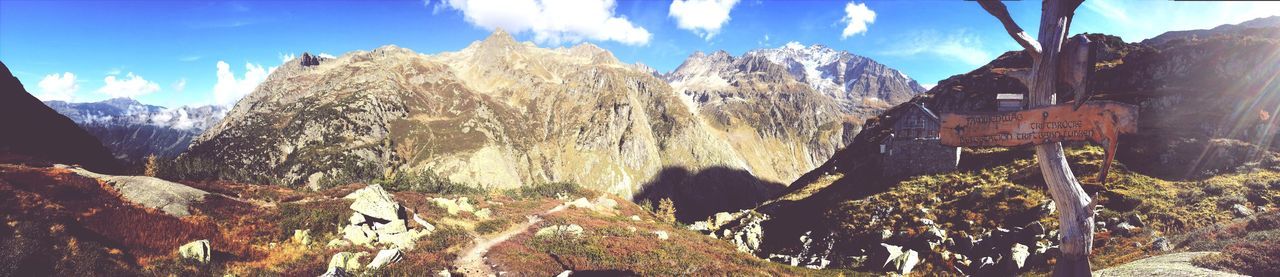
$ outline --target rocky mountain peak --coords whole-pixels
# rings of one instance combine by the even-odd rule
[[[501,28],[496,28],[490,35],[480,42],[480,44],[491,47],[503,48],[512,47],[519,45],[519,42],[516,41],[514,37]]]
[[[115,107],[122,108],[133,106],[138,106],[143,105],[134,99],[126,97],[117,97],[119,98],[114,98],[103,101],[102,103],[110,105]]]
[[[306,66],[310,66],[319,65],[320,61],[320,58],[316,56],[309,54],[309,52],[305,52],[299,57],[300,63],[301,65],[305,67]]]

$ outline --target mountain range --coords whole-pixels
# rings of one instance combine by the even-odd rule
[[[221,106],[214,105],[195,107],[184,106],[176,108],[170,108],[143,104],[130,98],[116,98],[98,102],[82,103],[72,103],[61,101],[46,101],[44,104],[70,119],[94,136],[113,153],[116,158],[134,164],[139,164],[148,156],[153,154],[163,158],[173,158],[187,149],[192,139],[221,120],[227,109]]]
[[[862,116],[889,101],[903,101],[923,90],[905,75],[864,58],[818,46],[750,53],[738,59],[723,53],[691,56],[676,72],[662,75],[643,65],[621,63],[607,51],[590,44],[548,49],[519,41],[500,30],[460,51],[426,55],[395,46],[349,53],[333,59],[315,58],[308,54],[277,69],[257,89],[234,106],[225,119],[194,140],[178,162],[212,161],[220,167],[277,178],[282,183],[320,188],[332,184],[427,171],[452,181],[490,188],[509,188],[549,182],[570,181],[611,193],[643,199],[674,198],[708,207],[687,209],[688,215],[704,216],[721,207],[749,207],[828,158],[858,131]]]

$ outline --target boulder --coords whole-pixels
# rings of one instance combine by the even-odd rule
[[[1142,216],[1138,214],[1134,213],[1135,214],[1131,214],[1127,217],[1127,221],[1132,225],[1138,227],[1146,227]]]
[[[381,185],[374,184],[351,193],[343,198],[355,200],[349,208],[365,216],[375,218],[384,221],[389,221],[402,218],[401,213],[401,207],[393,198],[391,194],[383,189]]]
[[[491,218],[492,218],[492,211],[488,208],[485,208],[478,210],[473,213],[476,218],[482,220],[487,220]]]
[[[306,246],[310,244],[311,240],[310,229],[306,229],[302,230],[295,230],[293,236],[291,237],[291,241],[298,244]]]
[[[348,277],[353,276],[353,275],[340,268],[332,268],[321,275],[318,277]]]
[[[595,205],[602,209],[614,210],[618,207],[618,202],[611,198],[605,196],[601,196],[595,200]]]
[[[1254,211],[1250,209],[1246,206],[1242,204],[1235,204],[1232,206],[1232,210],[1237,217],[1244,217],[1252,215]]]
[[[1168,251],[1172,248],[1170,243],[1167,238],[1162,236],[1154,238],[1150,246],[1151,250],[1156,251]]]
[[[1031,253],[1028,246],[1019,243],[1013,245],[1010,250],[1010,260],[1016,269],[1021,270],[1026,266],[1026,262]]]
[[[355,245],[367,245],[373,242],[375,238],[369,236],[369,232],[366,232],[367,227],[358,226],[354,225],[347,225],[343,230],[343,238]]]
[[[535,237],[562,236],[572,236],[579,237],[584,233],[584,229],[580,226],[575,224],[570,224],[568,225],[557,225],[546,227],[540,229],[535,233]]]
[[[341,270],[344,272],[351,272],[361,268],[361,264],[360,259],[367,255],[367,253],[361,252],[354,253],[348,252],[340,252],[331,257],[327,268],[327,272],[332,272],[336,270]]]
[[[665,231],[654,231],[655,235],[661,240],[668,240],[669,238],[669,234]]]
[[[299,58],[300,64],[303,67],[319,65],[320,61],[319,57],[311,55],[305,51]]]
[[[366,267],[370,269],[376,269],[393,263],[398,262],[403,259],[403,253],[398,249],[386,249],[379,251],[369,264]]]
[[[386,224],[384,224],[377,228],[376,231],[380,236],[387,235],[403,233],[408,232],[407,222],[401,219],[393,220]]]
[[[403,232],[394,234],[382,235],[378,237],[378,243],[393,245],[399,248],[406,249],[411,249],[415,248],[417,239],[421,237],[417,232]]]
[[[1121,222],[1112,227],[1111,231],[1117,235],[1122,236],[1130,236],[1135,235],[1139,228],[1129,224],[1128,222]]]
[[[575,200],[568,203],[567,203],[569,207],[575,208],[586,209],[594,209],[595,205],[589,200],[585,198],[579,198]]]
[[[901,275],[908,275],[911,271],[920,261],[919,254],[913,250],[905,250],[904,252],[892,261],[890,270]]]
[[[891,263],[899,258],[903,253],[903,247],[881,243],[876,245],[872,245],[868,250],[869,256],[866,264],[874,269],[886,269],[891,268]]]
[[[353,212],[352,216],[347,220],[350,222],[350,225],[358,225],[366,223],[368,221],[366,217],[363,215],[357,212]]]
[[[413,217],[413,219],[421,228],[421,230],[427,232],[428,234],[434,232],[435,228],[435,227],[424,219],[419,216],[415,213]]]
[[[641,221],[641,218],[637,215],[633,215],[629,218],[633,221]],[[705,225],[705,222],[701,222],[699,223],[704,223]]]
[[[212,251],[209,240],[198,240],[186,244],[179,247],[179,256],[184,259],[188,259],[207,264],[211,261]]]
[[[730,213],[726,212],[719,212],[714,215],[710,224],[710,229],[717,229],[734,220],[734,216]]]

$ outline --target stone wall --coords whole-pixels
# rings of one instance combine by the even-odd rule
[[[886,141],[883,156],[883,173],[885,177],[906,177],[910,176],[937,173],[955,170],[958,164],[960,152],[960,148],[941,145],[938,139],[897,139]]]

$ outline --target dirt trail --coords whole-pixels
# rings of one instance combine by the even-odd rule
[[[454,263],[455,273],[465,276],[496,276],[497,274],[491,266],[486,261],[486,256],[488,252],[492,247],[505,241],[516,235],[526,232],[529,228],[542,221],[542,217],[564,210],[568,205],[562,204],[539,214],[527,216],[528,220],[525,222],[508,228],[502,232],[488,237],[478,237],[474,239],[474,244],[461,255]]]

